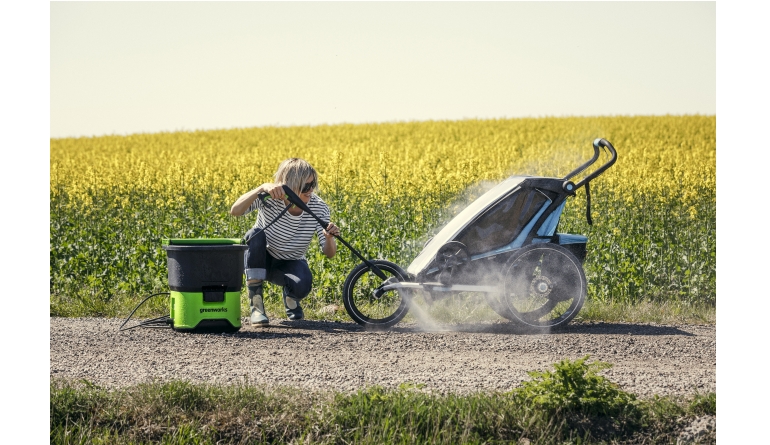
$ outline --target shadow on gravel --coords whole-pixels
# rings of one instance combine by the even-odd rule
[[[252,333],[261,333],[272,332],[272,333],[289,330],[308,331],[322,331],[328,333],[335,333],[358,332],[364,331],[362,327],[354,323],[346,323],[323,321],[312,321],[303,320],[299,321],[285,321],[271,322],[269,326],[265,327],[244,327],[239,333],[247,332]],[[311,335],[309,334],[299,334],[302,335]]]
[[[622,323],[576,323],[572,325],[568,325],[555,332],[568,334],[572,333],[591,334],[601,334],[606,335],[610,334],[621,335],[669,335],[696,336],[692,332],[688,332],[686,327],[682,328],[674,326],[657,325]]]
[[[304,338],[311,337],[311,334],[300,333],[284,332],[268,328],[261,328],[263,329],[247,330],[242,330],[229,335],[237,338],[256,339],[262,340],[269,339],[300,338]]]
[[[172,335],[195,336],[217,335],[241,338],[295,338],[310,337],[313,333],[305,333],[301,331],[319,331],[330,333],[363,332],[364,328],[354,323],[343,323],[323,321],[275,321],[264,327],[253,327],[245,322],[239,331],[229,332],[216,329],[201,329],[189,331],[177,332],[168,327],[150,329],[142,326],[132,326],[124,331],[115,330],[114,334],[129,337],[134,334],[150,331],[171,333]]]
[[[238,338],[261,339],[302,338],[311,337],[311,334],[296,332],[286,332],[285,330],[271,329],[277,326],[273,326],[270,328],[256,328],[244,327],[235,332],[225,332],[214,330],[203,330],[178,332],[168,329],[168,332],[173,335],[186,336],[217,336]]]
[[[278,332],[287,330],[306,331],[319,331],[327,333],[354,333],[371,332],[394,333],[448,333],[453,332],[510,335],[553,335],[576,334],[601,335],[634,335],[645,336],[668,335],[694,336],[693,332],[688,332],[686,327],[658,325],[623,323],[606,323],[602,322],[586,323],[575,323],[549,331],[531,331],[513,323],[498,322],[494,323],[477,323],[440,325],[428,328],[413,324],[400,324],[390,328],[377,330],[367,329],[355,323],[305,320],[301,321],[281,321],[271,323],[269,327],[263,328],[254,328],[248,327],[234,335],[255,335],[269,333],[274,334]],[[291,335],[304,335],[296,333]]]
[[[603,323],[577,323],[550,330],[532,330],[514,323],[496,323],[492,324],[478,323],[448,325],[445,330],[441,325],[438,329],[425,329],[418,326],[404,327],[396,327],[392,329],[401,332],[454,332],[523,335],[552,335],[575,334],[616,335],[638,335],[642,336],[665,335],[671,335],[694,336],[695,334],[674,326],[620,323]]]

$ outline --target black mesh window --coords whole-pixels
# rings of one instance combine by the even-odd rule
[[[458,240],[464,244],[472,255],[486,252],[510,243],[518,236],[522,229],[544,204],[548,200],[540,191],[533,190],[520,190],[492,207],[485,214],[466,229]]]

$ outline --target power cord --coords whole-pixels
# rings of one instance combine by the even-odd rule
[[[171,317],[167,315],[144,321],[132,326],[124,328],[132,316],[138,309],[143,304],[151,298],[160,295],[170,295],[170,292],[159,292],[151,295],[147,297],[135,307],[120,327],[118,331],[123,331],[132,329],[137,327],[164,328],[171,327],[172,322]]]

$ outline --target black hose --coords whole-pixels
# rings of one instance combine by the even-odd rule
[[[129,321],[133,314],[137,311],[139,307],[151,298],[160,295],[170,295],[170,292],[159,292],[151,295],[147,297],[136,306],[125,320],[121,326],[120,325],[119,331],[127,330],[132,329],[136,327],[146,325],[155,322],[159,322],[163,319],[168,318],[170,321],[170,316],[165,316],[143,322],[131,327],[124,329],[125,324]]]
[[[243,241],[244,244],[247,244],[249,240],[255,236],[257,234],[264,231],[272,225],[287,212],[290,208],[290,206],[286,206],[278,215],[263,228],[253,233],[252,236],[247,239],[244,238]]]
[[[168,328],[173,322],[169,315],[159,317],[144,321],[135,325],[125,328],[119,330],[122,331],[133,329],[138,327],[155,328]]]

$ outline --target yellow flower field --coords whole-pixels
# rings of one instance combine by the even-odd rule
[[[50,156],[51,264],[51,313],[111,314],[152,291],[163,290],[165,277],[165,252],[160,249],[161,237],[240,237],[253,223],[253,215],[235,219],[226,213],[239,194],[268,181],[281,160],[295,156],[307,159],[319,170],[320,196],[332,206],[332,216],[344,230],[343,236],[371,256],[387,258],[405,266],[417,254],[426,238],[475,194],[473,185],[496,182],[514,173],[561,177],[592,156],[592,141],[599,136],[613,143],[619,154],[617,163],[592,184],[593,227],[586,224],[584,191],[568,203],[559,231],[589,235],[589,255],[585,266],[589,282],[589,298],[612,300],[681,299],[697,302],[715,302],[716,222],[716,116],[646,116],[638,117],[588,117],[476,120],[220,130],[51,140]],[[317,279],[313,297],[322,301],[339,302],[341,283],[357,261],[346,252],[329,262],[314,249],[308,257]]]

